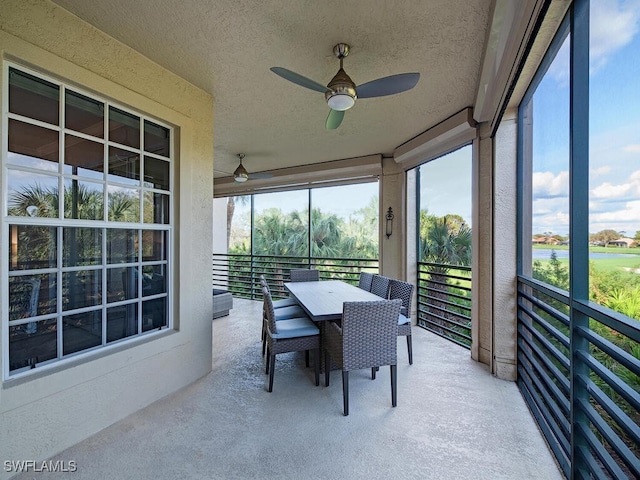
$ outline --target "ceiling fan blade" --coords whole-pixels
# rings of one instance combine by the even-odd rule
[[[403,92],[412,89],[417,83],[420,77],[420,73],[404,73],[381,78],[366,83],[356,87],[356,90],[358,98],[368,98],[386,96]]]
[[[323,93],[330,90],[326,86],[314,81],[294,72],[284,68],[280,67],[272,67],[270,70],[274,73],[291,82],[309,89]]]
[[[266,179],[271,178],[274,176],[272,174],[268,173],[264,172],[266,173],[249,173],[249,179]]]
[[[337,129],[341,124],[344,117],[345,111],[340,111],[331,109],[326,121],[326,129],[329,130]]]

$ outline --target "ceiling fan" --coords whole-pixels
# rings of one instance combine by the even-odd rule
[[[396,94],[412,89],[417,83],[420,77],[420,73],[404,73],[381,78],[356,86],[343,69],[343,59],[349,54],[350,46],[344,43],[339,43],[333,47],[333,53],[340,61],[340,69],[327,86],[321,84],[292,71],[281,67],[272,67],[270,70],[281,77],[296,84],[312,90],[324,93],[326,101],[331,109],[326,121],[326,129],[332,130],[338,128],[344,117],[344,112],[353,106],[357,98],[372,98]]]
[[[239,159],[239,165],[233,173],[234,181],[238,183],[242,183],[250,179],[259,179],[272,178],[273,175],[268,173],[248,173],[248,172],[243,165],[242,162],[246,154],[240,153],[237,155]],[[229,175],[231,173],[218,170],[215,171]]]

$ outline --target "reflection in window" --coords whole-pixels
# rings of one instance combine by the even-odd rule
[[[10,245],[9,254],[9,270],[23,270],[55,268],[57,264],[57,227],[19,225],[9,225],[9,241]]]
[[[70,129],[100,138],[104,138],[104,103],[100,101],[93,99],[67,89],[65,93],[65,124],[66,128]]]
[[[101,345],[102,341],[102,312],[98,310],[86,312],[63,317],[63,355],[66,355]]]
[[[109,147],[109,164],[108,177],[110,181],[120,183],[131,185],[140,185],[140,158],[137,153],[113,147]]]
[[[9,68],[9,110],[10,112],[41,121],[54,125],[58,125],[59,113],[59,86],[47,81],[29,74],[13,68]]]
[[[4,131],[2,162],[4,188],[3,244],[6,265],[3,297],[7,302],[3,343],[9,348],[2,350],[10,375],[22,373],[47,362],[171,325],[168,309],[171,286],[168,282],[171,193],[171,130],[113,105],[110,101],[69,88],[52,79],[44,80],[5,64],[4,98],[8,98],[9,112],[3,113]],[[59,111],[63,112],[64,125],[59,125]]]
[[[103,144],[67,134],[65,137],[65,160],[64,173],[68,175],[77,175],[83,177],[99,180],[103,180],[104,162],[104,148]]]
[[[98,265],[102,264],[102,229],[94,228],[87,228],[65,227],[63,230],[63,267]]]
[[[119,222],[140,222],[140,190],[121,187],[108,186],[108,220]]]
[[[93,220],[102,220],[104,216],[103,185],[91,182],[87,182],[73,179],[65,179],[64,204],[64,217],[67,218]]]
[[[109,107],[109,140],[117,143],[135,148],[140,148],[140,117],[123,111],[114,107]]]
[[[170,131],[166,128],[149,121],[145,120],[144,125],[144,143],[145,141],[144,149],[145,151],[166,157],[169,157],[170,153]]]

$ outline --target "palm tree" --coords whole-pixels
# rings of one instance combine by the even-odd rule
[[[438,317],[443,317],[449,320],[455,320],[456,316],[446,312],[450,297],[449,293],[450,285],[447,275],[452,265],[470,266],[472,253],[471,242],[471,230],[458,215],[439,217],[429,216],[424,212],[425,221],[426,227],[420,239],[421,261],[434,264],[430,266],[429,276],[426,283],[429,301],[427,312],[433,314],[432,321],[444,325],[449,324]]]

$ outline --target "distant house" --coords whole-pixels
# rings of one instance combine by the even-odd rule
[[[630,238],[621,238],[616,240],[609,242],[608,246],[613,246],[627,248],[631,247],[635,242],[635,240]]]

